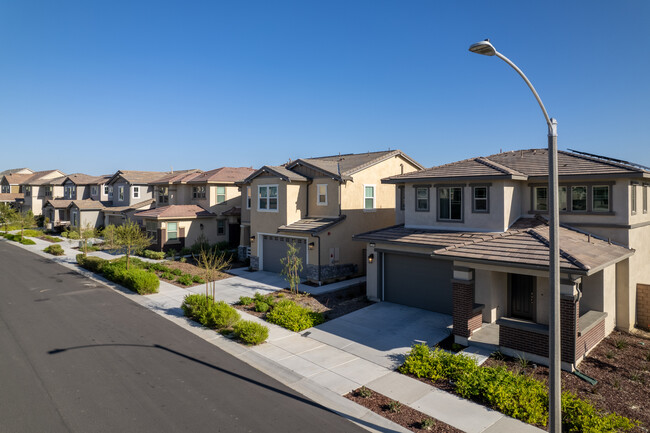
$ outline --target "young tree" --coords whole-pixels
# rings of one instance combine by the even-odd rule
[[[291,291],[297,294],[298,292],[298,287],[300,283],[300,278],[299,274],[303,268],[302,260],[299,256],[299,251],[295,242],[288,243],[288,249],[286,258],[282,258],[281,261],[284,267],[281,274],[284,275],[286,280],[289,282]]]
[[[105,243],[110,249],[114,249],[116,246],[116,226],[112,224],[110,224],[104,228],[101,235],[104,240]]]
[[[16,214],[16,210],[10,206],[6,203],[0,203],[0,224],[4,225],[5,234],[7,231],[7,227],[9,223],[15,219]]]
[[[206,285],[206,302],[208,298],[210,286],[212,289],[212,300],[215,301],[216,281],[215,282],[218,272],[229,269],[231,261],[231,257],[226,258],[226,252],[219,253],[216,249],[202,247],[199,252],[198,256],[192,255],[200,267],[204,269],[204,274]]]
[[[132,221],[128,220],[125,224],[118,226],[115,231],[116,243],[119,246],[125,248],[126,260],[126,268],[129,269],[130,263],[130,257],[133,251],[136,251],[148,247],[152,242],[152,238],[142,231],[139,225]]]
[[[84,258],[87,256],[88,248],[88,241],[96,236],[96,230],[92,225],[88,224],[84,227],[79,227],[80,238],[82,241],[82,250]]]
[[[35,219],[32,211],[28,210],[27,212],[16,213],[14,220],[19,226],[21,230],[21,240],[23,237],[24,229],[35,226]]]

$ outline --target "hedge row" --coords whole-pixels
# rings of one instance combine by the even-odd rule
[[[76,256],[77,263],[84,268],[96,273],[100,273],[108,279],[132,290],[140,294],[146,294],[157,293],[160,282],[158,278],[153,272],[137,267],[137,264],[132,261],[132,265],[130,269],[126,270],[126,261],[121,259],[110,261],[96,257],[84,257],[82,253]]]
[[[16,234],[5,233],[1,235],[8,240],[18,242],[25,245],[34,245],[37,243],[36,242],[30,239],[24,238],[20,236],[22,235]]]

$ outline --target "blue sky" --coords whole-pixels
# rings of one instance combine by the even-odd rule
[[[650,165],[650,1],[477,2],[393,1],[134,1],[0,0],[0,169],[27,166],[37,170],[59,168],[65,172],[112,173],[119,169],[159,170],[274,165],[301,157],[399,148],[427,167],[519,148],[546,147],[546,124],[534,99],[522,79],[501,60],[469,53],[469,44],[489,37],[498,50],[519,65],[535,85],[551,116],[558,119],[559,149],[571,148]]]

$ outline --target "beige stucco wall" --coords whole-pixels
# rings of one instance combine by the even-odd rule
[[[477,269],[474,273],[475,283],[475,302],[484,305],[483,314],[483,322],[492,323],[501,317],[507,315],[507,303],[508,285],[507,274],[502,272],[494,272],[486,270]]]
[[[607,312],[608,314],[605,320],[605,331],[607,335],[616,327],[616,266],[613,265],[593,275],[582,278],[582,287],[583,293],[580,302],[580,313],[581,315],[591,310]]]

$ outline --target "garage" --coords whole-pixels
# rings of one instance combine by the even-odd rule
[[[288,249],[288,244],[293,242],[299,250],[299,255],[302,259],[303,268],[299,275],[303,278],[306,274],[307,260],[306,252],[307,254],[306,239],[271,235],[262,235],[262,252],[261,269],[270,272],[281,273],[283,269],[283,265],[281,259],[286,258]]]
[[[447,314],[452,314],[453,307],[452,300],[452,288],[451,281],[453,276],[452,261],[435,260],[429,257],[391,253],[382,253],[383,271],[383,300],[385,301]]]

